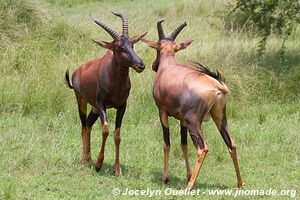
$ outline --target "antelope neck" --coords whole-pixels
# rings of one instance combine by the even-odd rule
[[[113,54],[112,63],[111,67],[109,71],[109,75],[111,78],[112,81],[113,79],[115,83],[122,84],[128,80],[129,74],[129,67],[123,64],[115,54]]]
[[[175,60],[174,54],[170,53],[172,52],[168,52],[166,53],[162,53],[160,56],[160,61],[159,68],[164,68],[175,63],[177,63],[176,58]]]

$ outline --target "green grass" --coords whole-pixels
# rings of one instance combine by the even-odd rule
[[[90,38],[111,41],[110,37],[92,22],[90,16],[96,16],[120,31],[121,22],[108,11],[122,11],[128,15],[130,36],[147,31],[147,38],[157,40],[156,23],[157,19],[165,19],[164,27],[167,34],[182,21],[188,21],[188,26],[178,37],[177,42],[187,39],[195,40],[191,46],[177,55],[179,61],[196,60],[214,69],[218,69],[225,77],[230,90],[227,109],[230,131],[237,144],[242,175],[245,182],[245,189],[291,189],[299,191],[299,180],[300,104],[299,100],[300,53],[299,29],[287,41],[286,61],[281,63],[278,51],[280,47],[280,39],[273,35],[269,40],[266,55],[259,62],[255,56],[258,39],[246,33],[226,32],[222,18],[218,17],[226,7],[226,2],[185,0],[167,1],[106,1],[80,0],[72,1],[48,0],[42,3],[38,1],[6,1],[0,2],[0,34],[1,38],[0,49],[0,130],[0,199],[131,199],[131,196],[112,196],[112,189],[116,187],[122,189],[164,189],[168,187],[181,190],[185,185],[185,166],[180,147],[179,123],[171,119],[170,183],[163,187],[161,183],[163,164],[162,135],[157,110],[153,101],[151,91],[155,74],[150,67],[155,55],[154,51],[141,43],[135,44],[135,50],[142,58],[148,67],[140,74],[131,71],[132,88],[121,132],[121,163],[123,176],[117,177],[113,176],[114,150],[113,133],[115,110],[109,110],[108,114],[110,130],[106,148],[104,165],[99,173],[92,169],[80,169],[81,149],[80,122],[74,95],[63,83],[64,72],[68,68],[72,70],[87,60],[103,55],[104,50],[91,43]],[[212,189],[235,189],[236,181],[233,165],[226,147],[212,121],[203,124],[205,140],[209,146],[209,151],[197,181],[195,188],[203,190]],[[98,121],[93,129],[92,140],[92,157],[95,161],[101,142],[100,124]],[[173,196],[156,196],[155,199],[193,199],[198,198],[233,199],[225,196],[208,196],[203,194],[199,197]],[[196,152],[189,137],[189,153],[192,168],[196,160]],[[271,199],[285,199],[285,196],[262,196]],[[243,196],[237,199],[257,199],[258,197]]]

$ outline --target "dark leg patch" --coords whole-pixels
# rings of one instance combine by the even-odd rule
[[[120,128],[121,128],[122,122],[123,117],[126,109],[126,102],[124,105],[117,109],[116,118],[115,125],[115,129]]]
[[[88,126],[86,127],[92,127],[94,123],[95,123],[99,116],[98,114],[93,112],[94,111],[91,111],[88,116],[86,125]]]
[[[170,128],[166,127],[162,124],[163,133],[163,137],[165,144],[169,146],[170,144],[170,142],[169,129]]]
[[[82,125],[82,127],[86,128],[86,114],[84,113],[79,109],[79,113]]]
[[[181,144],[183,145],[187,145],[187,127],[185,127],[181,125]]]

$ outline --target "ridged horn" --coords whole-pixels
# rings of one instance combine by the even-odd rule
[[[185,26],[187,26],[187,23],[185,22],[183,23],[176,28],[170,35],[169,38],[174,41],[178,35]]]
[[[125,37],[129,37],[128,32],[128,19],[123,14],[119,13],[112,12],[113,14],[121,18],[122,22],[122,35]]]
[[[157,27],[159,40],[167,38],[166,37],[165,35],[164,32],[162,25],[162,22],[164,22],[164,20],[159,20],[157,23]]]
[[[94,17],[93,18],[94,22],[102,28],[108,33],[112,36],[113,39],[116,39],[120,37],[114,30],[104,23],[102,22],[98,19]]]

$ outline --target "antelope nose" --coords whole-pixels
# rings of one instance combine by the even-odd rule
[[[145,66],[143,62],[140,62],[134,65],[135,70],[136,69],[140,72],[142,72],[145,68]]]

